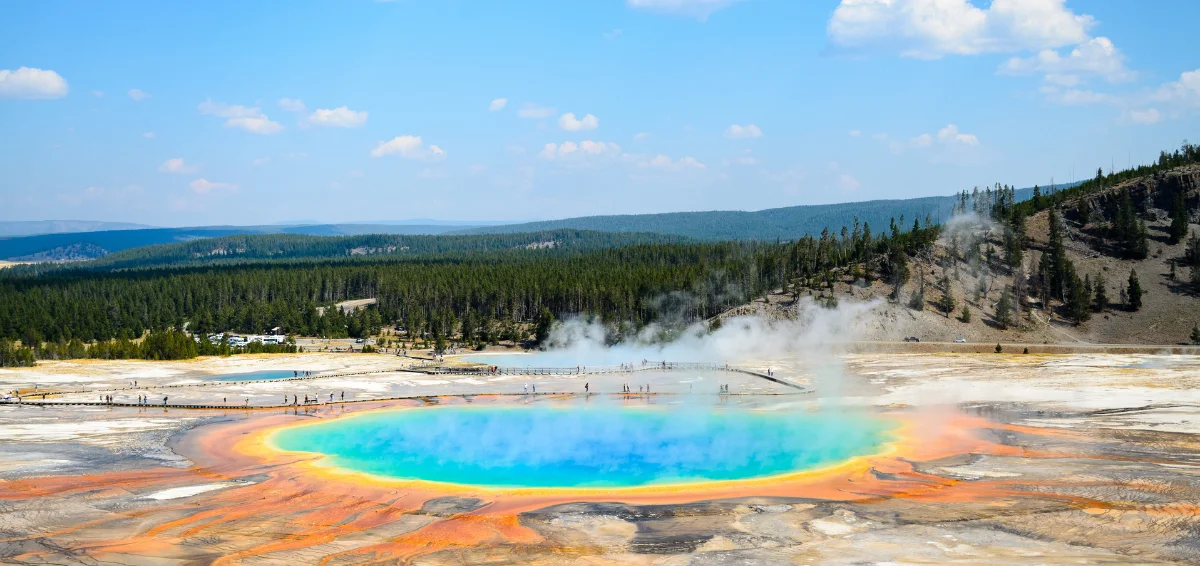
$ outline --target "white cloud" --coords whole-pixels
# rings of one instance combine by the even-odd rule
[[[98,98],[103,98],[105,93],[99,90],[94,90],[92,91],[91,91],[94,96]]]
[[[277,122],[271,121],[265,116],[254,118],[231,118],[226,122],[225,127],[239,128],[252,133],[263,135],[268,135],[278,133],[284,129],[282,125]]]
[[[151,97],[151,95],[139,89],[130,89],[127,93],[130,98],[135,101],[141,101],[147,99]]]
[[[591,156],[612,156],[620,153],[621,149],[617,144],[609,142],[585,140],[578,143],[570,141],[566,141],[561,144],[547,143],[537,155],[542,158],[550,160],[568,158],[579,158]]]
[[[667,171],[699,170],[706,169],[705,165],[689,155],[674,161],[670,156],[660,154],[651,156],[647,156],[624,154],[625,161],[631,161],[640,167],[657,169]]]
[[[632,8],[662,13],[682,15],[697,18],[703,20],[713,13],[735,3],[739,0],[627,0],[628,5]]]
[[[1094,23],[1092,16],[1076,14],[1065,7],[1065,0],[993,0],[987,9],[978,7],[969,0],[842,0],[827,24],[827,33],[832,43],[840,47],[856,49],[878,47],[899,49],[902,55],[911,57],[934,58],[949,54],[967,55],[980,53],[1051,49],[1084,43],[1089,40],[1088,31]]]
[[[1161,121],[1162,116],[1158,110],[1154,108],[1149,108],[1144,110],[1131,110],[1129,113],[1129,119],[1133,122],[1139,124],[1153,124]]]
[[[261,158],[257,158],[251,161],[251,165],[257,167],[268,164],[271,160],[267,157],[263,157]]]
[[[652,135],[648,132],[639,132],[633,135],[633,139],[636,141],[641,141],[649,138]]]
[[[320,126],[349,128],[360,127],[367,121],[368,116],[368,112],[364,111],[357,112],[349,109],[345,106],[333,109],[318,109],[308,116],[307,121],[311,124]]]
[[[860,186],[860,182],[854,177],[852,175],[843,173],[838,176],[838,187],[844,191],[852,192],[857,190]]]
[[[504,108],[507,104],[508,100],[505,98],[497,98],[490,102],[488,107],[489,111],[498,111]]]
[[[582,119],[577,119],[574,113],[565,113],[559,117],[558,124],[561,129],[568,131],[588,131],[598,128],[598,118],[591,114],[586,114]]]
[[[551,107],[544,107],[531,103],[526,103],[518,112],[518,117],[529,119],[541,119],[553,116],[555,109]]]
[[[910,139],[907,145],[913,148],[922,149],[933,147],[935,144],[949,148],[957,147],[962,148],[969,148],[978,147],[980,143],[977,136],[973,134],[962,133],[955,124],[949,124],[934,133],[924,133]],[[886,143],[892,152],[898,154],[904,152],[905,146],[897,141],[893,140],[885,134],[874,134],[873,138]]]
[[[858,137],[863,133],[859,130],[852,130],[848,132],[851,137]]]
[[[736,139],[757,138],[762,136],[763,134],[760,128],[752,123],[745,126],[734,124],[726,128],[725,136],[730,139]]]
[[[948,124],[947,126],[939,130],[937,134],[938,141],[945,144],[960,144],[968,146],[979,146],[978,138],[973,134],[960,133],[955,124]]]
[[[69,89],[67,82],[56,71],[25,67],[21,67],[15,70],[0,69],[0,98],[39,99],[54,99],[66,97]]]
[[[1112,104],[1119,102],[1119,97],[1110,94],[1081,89],[1064,89],[1051,85],[1041,87],[1040,91],[1049,101],[1060,105],[1077,106],[1096,104]]]
[[[445,153],[438,145],[430,145],[426,146],[420,136],[403,135],[396,137],[389,141],[382,141],[369,153],[373,157],[382,157],[388,155],[396,155],[409,159],[439,159],[445,157]]]
[[[622,30],[618,28],[607,32],[603,32],[602,37],[607,40],[611,41],[616,39],[622,35]]]
[[[183,158],[171,158],[162,163],[158,169],[159,172],[180,174],[188,174],[196,172],[199,168],[197,165],[186,163]]]
[[[282,125],[269,119],[258,107],[248,107],[240,105],[231,105],[223,103],[216,103],[210,100],[198,104],[198,111],[202,114],[214,116],[227,119],[223,127],[242,129],[255,134],[266,135],[278,133],[284,129]]]
[[[213,182],[200,178],[193,181],[189,184],[190,188],[197,193],[204,194],[208,194],[215,190],[219,191],[222,190],[235,191],[237,190],[237,186],[229,183]]]
[[[287,98],[286,97],[278,100],[277,104],[281,110],[289,112],[295,112],[297,113],[306,111],[307,107],[302,100]]]
[[[148,139],[152,139],[156,138],[156,136],[155,132],[150,131],[142,133],[142,137]]]
[[[1136,74],[1125,67],[1123,54],[1105,37],[1097,37],[1075,47],[1065,56],[1052,49],[1046,49],[1031,57],[1025,58],[1015,57],[1010,59],[1000,67],[1000,73],[1014,75],[1043,73],[1048,82],[1064,86],[1073,86],[1080,81],[1079,75],[1099,76],[1111,82],[1122,82],[1134,79]]]

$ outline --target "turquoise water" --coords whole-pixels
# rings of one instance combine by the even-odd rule
[[[220,381],[250,381],[271,380],[287,378],[292,378],[298,376],[291,370],[267,370],[263,371],[220,375],[209,379]]]
[[[274,436],[274,444],[282,450],[316,452],[329,456],[334,466],[389,477],[497,487],[617,487],[754,478],[820,467],[855,456],[875,453],[888,438],[892,422],[861,414],[799,414],[726,409],[690,409],[626,408],[615,405],[559,408],[445,407],[390,411],[347,417],[320,424],[280,429]]]

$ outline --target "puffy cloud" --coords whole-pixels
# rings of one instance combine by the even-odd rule
[[[409,159],[439,159],[445,157],[445,153],[438,145],[430,145],[426,146],[420,136],[402,135],[387,141],[382,141],[369,153],[373,157],[382,157],[388,155],[396,155]]]
[[[216,103],[210,100],[198,104],[198,111],[202,114],[227,119],[223,127],[232,128],[238,128],[255,134],[266,135],[278,133],[284,129],[282,125],[269,119],[258,107],[248,107],[240,105],[231,105],[223,103]]]
[[[130,89],[127,93],[130,98],[135,101],[141,101],[147,99],[151,97],[151,95],[139,89]]]
[[[745,126],[734,124],[726,128],[725,136],[730,139],[736,139],[757,138],[762,136],[763,134],[760,128],[752,123]]]
[[[591,114],[587,114],[582,119],[577,119],[574,113],[565,113],[559,117],[558,124],[561,129],[568,131],[587,131],[592,130],[598,127],[598,118]]]
[[[202,177],[193,181],[189,184],[190,188],[197,193],[206,194],[216,191],[237,191],[237,186],[229,183],[215,182],[208,181]]]
[[[1179,80],[1166,83],[1162,85],[1149,97],[1156,101],[1171,102],[1189,106],[1200,106],[1200,69],[1181,73]]]
[[[531,103],[526,103],[518,112],[518,117],[529,119],[541,119],[553,116],[555,109],[551,107],[544,107]]]
[[[498,111],[504,108],[507,104],[508,100],[505,98],[497,98],[490,102],[488,107],[489,111]]]
[[[639,132],[633,135],[633,139],[636,141],[641,141],[649,138],[652,135],[648,132]]]
[[[1100,76],[1111,82],[1122,82],[1134,79],[1136,74],[1125,67],[1123,54],[1106,37],[1097,37],[1075,47],[1065,56],[1052,49],[1043,50],[1031,57],[1025,58],[1015,57],[1010,59],[1000,67],[1000,73],[1015,75],[1042,73],[1047,81],[1062,86],[1073,86],[1080,82],[1079,75],[1089,75]]]
[[[198,170],[198,166],[186,163],[183,158],[171,158],[162,163],[158,169],[159,172],[180,174],[194,173]]]
[[[968,146],[979,146],[978,138],[973,134],[960,133],[955,124],[948,124],[947,126],[939,130],[937,134],[938,141],[945,144],[960,144]]]
[[[1142,110],[1131,110],[1129,113],[1129,119],[1133,122],[1139,124],[1153,124],[1161,121],[1162,116],[1158,110],[1154,108],[1149,108]]]
[[[277,103],[280,109],[289,112],[297,112],[297,113],[306,111],[306,106],[300,99],[285,98],[278,99]]]
[[[364,111],[359,112],[353,111],[345,106],[333,109],[318,109],[308,116],[307,121],[311,124],[320,126],[333,127],[352,128],[364,125],[368,117],[368,112]]]
[[[542,158],[546,159],[581,158],[591,156],[610,156],[619,154],[621,149],[617,144],[609,142],[585,140],[578,143],[570,141],[566,141],[561,144],[547,143],[537,155]]]
[[[67,82],[56,71],[25,67],[21,67],[16,70],[0,69],[0,98],[39,99],[54,99],[66,97],[69,90]]]
[[[936,144],[947,147],[978,147],[980,143],[976,135],[972,134],[962,133],[955,124],[949,124],[934,133],[924,133],[910,139],[907,146],[920,149],[929,148]],[[892,139],[885,134],[876,134],[871,137],[888,144],[889,149],[894,153],[903,153],[904,145]]]
[[[693,17],[703,20],[713,13],[734,3],[739,0],[627,0],[628,5],[632,8],[662,13],[682,15]]]
[[[827,24],[827,34],[833,44],[846,48],[892,47],[899,49],[904,56],[934,58],[949,54],[969,55],[979,53],[1050,49],[1081,44],[1089,40],[1088,30],[1094,23],[1092,16],[1076,14],[1065,7],[1065,0],[993,0],[987,9],[978,7],[968,0],[842,0]]]

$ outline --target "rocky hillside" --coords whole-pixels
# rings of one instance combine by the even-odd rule
[[[1193,266],[1200,258],[1200,165],[1191,164],[1122,181],[1094,191],[1062,199],[1027,216],[1019,262],[1010,263],[1005,244],[1014,237],[1012,224],[971,216],[948,222],[934,247],[911,261],[912,276],[899,288],[881,279],[869,282],[842,269],[832,287],[791,287],[727,312],[721,316],[756,313],[788,318],[796,301],[810,297],[828,305],[848,301],[878,301],[874,317],[861,332],[864,340],[899,340],[913,335],[924,341],[952,341],[961,338],[969,342],[1135,344],[1187,344],[1193,328],[1200,320],[1200,264],[1193,279]],[[1050,226],[1053,216],[1058,223],[1062,252],[1075,276],[1087,286],[1086,313],[1072,308],[1069,282],[1049,292],[1048,258],[1055,255]],[[1127,238],[1118,236],[1119,224],[1138,226],[1144,224],[1145,258],[1130,257]],[[1178,195],[1183,198],[1187,235],[1172,244],[1172,214]],[[1142,289],[1140,306],[1128,296],[1131,271]],[[997,312],[1006,291],[1012,308],[1007,326]],[[1096,287],[1102,284],[1109,304],[1101,309],[1096,303]],[[1131,204],[1135,219],[1122,220],[1120,211],[1122,200]]]

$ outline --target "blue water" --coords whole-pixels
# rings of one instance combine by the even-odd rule
[[[254,381],[271,380],[298,377],[292,370],[266,370],[262,371],[221,375],[209,378],[217,381]]]
[[[389,477],[497,487],[617,487],[754,478],[814,468],[877,451],[888,440],[891,422],[862,414],[803,414],[724,409],[623,408],[619,404],[583,407],[539,408],[486,407],[443,407],[390,411],[351,416],[319,424],[280,429],[272,440],[282,450],[315,452],[330,456],[333,466]]]

